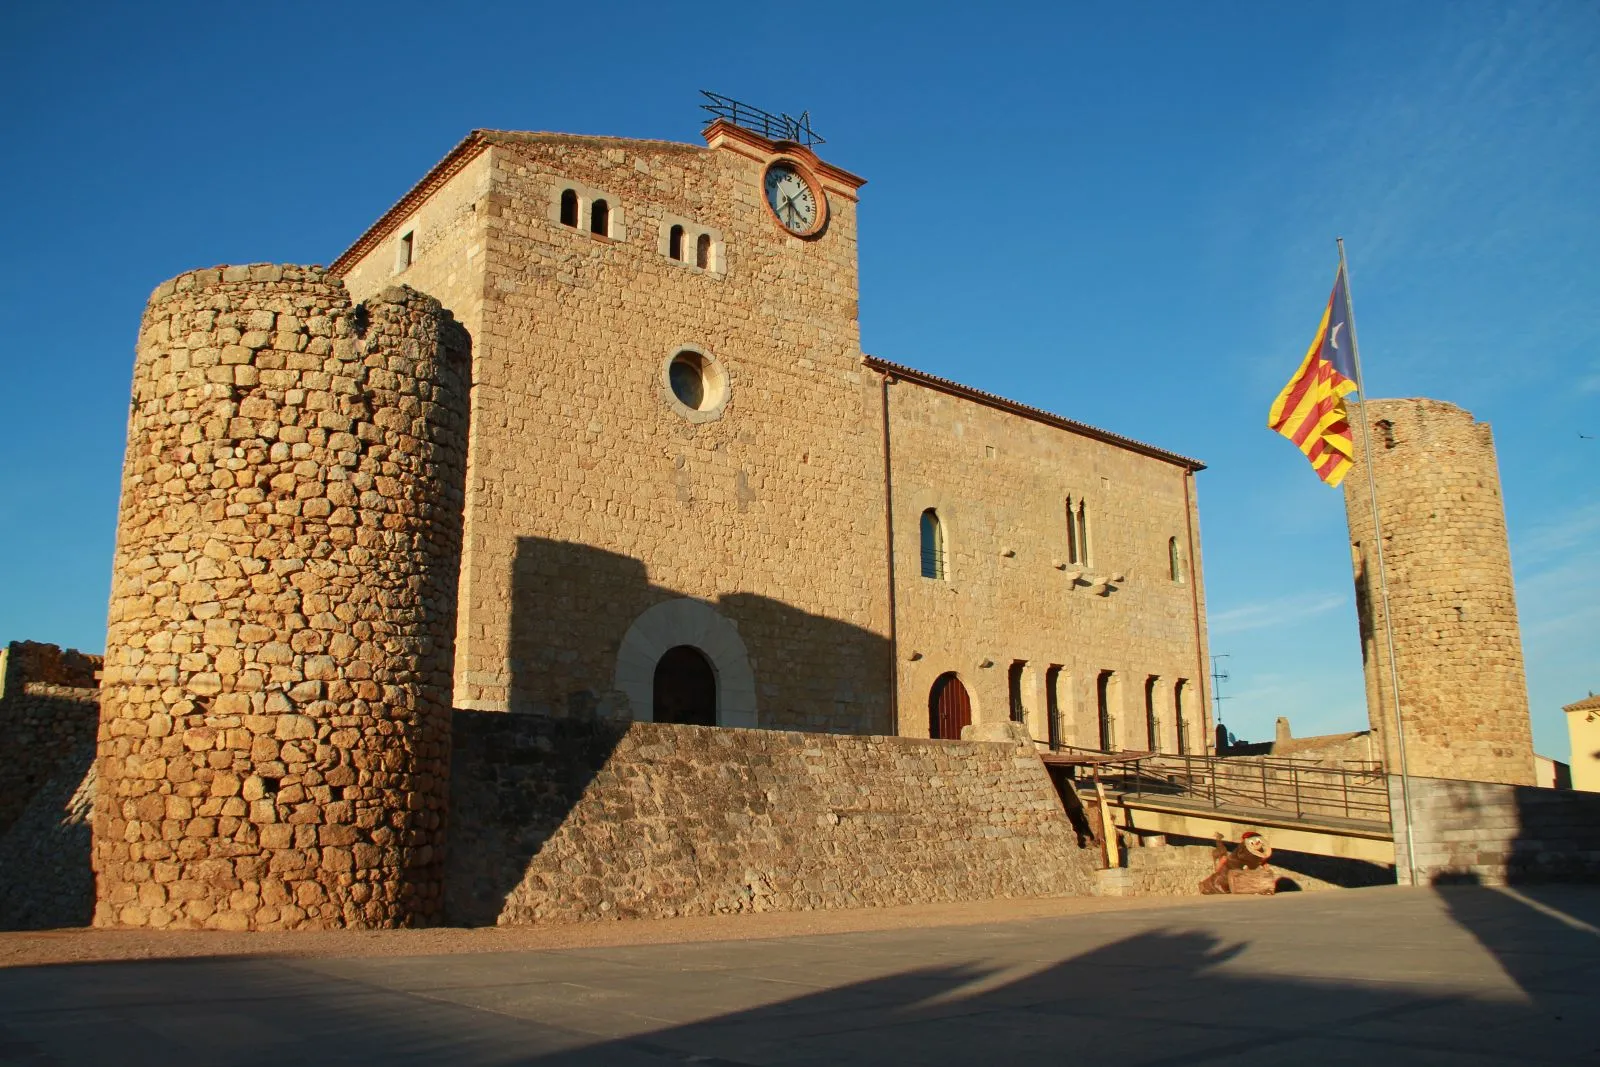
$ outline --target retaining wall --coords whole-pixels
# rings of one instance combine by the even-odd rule
[[[818,909],[1093,892],[1094,853],[1080,848],[1037,755],[1009,744],[935,741],[636,723],[629,725],[457,711],[452,772],[452,836],[445,884],[449,921],[476,924]]]
[[[1412,777],[1410,783],[1419,884],[1471,881],[1488,885],[1549,881],[1600,882],[1600,794],[1485,782]],[[1406,816],[1399,777],[1389,782],[1400,883],[1410,884],[1406,853]]]

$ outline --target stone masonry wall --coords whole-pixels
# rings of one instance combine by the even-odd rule
[[[102,658],[35,642],[13,642],[0,651],[0,836],[13,824],[34,795],[76,749],[94,740],[98,718],[98,674]]]
[[[1600,882],[1600,794],[1477,781],[1411,777],[1410,786],[1419,885],[1471,881],[1489,886],[1543,881]],[[1406,814],[1399,777],[1390,778],[1397,865],[1401,884],[1411,884],[1406,854]]]
[[[1001,722],[1010,718],[1009,669],[1023,660],[1022,693],[1026,721],[1036,741],[1048,740],[1052,681],[1062,744],[1099,748],[1098,681],[1101,670],[1114,671],[1109,689],[1114,748],[1205,754],[1211,736],[1195,499],[1188,469],[1077,433],[1032,421],[907,380],[892,380],[887,390],[892,461],[901,735],[928,737],[930,692],[938,676],[955,671],[970,695],[974,723]],[[944,532],[945,578],[923,578],[920,568],[921,515],[934,508]],[[1088,561],[1070,562],[1066,514],[1068,498],[1088,505]],[[1179,542],[1181,581],[1172,580],[1168,541]],[[1146,685],[1153,699],[1155,735],[1151,737],[1146,710]],[[1176,700],[1181,687],[1185,735],[1180,746]]]
[[[1490,427],[1455,405],[1429,399],[1369,400],[1366,414],[1374,429],[1372,447],[1394,632],[1410,774],[1531,785],[1535,781],[1530,715],[1499,474]],[[1399,769],[1398,744],[1391,724],[1393,704],[1366,477],[1357,440],[1357,466],[1344,481],[1371,721],[1380,737],[1388,771]]]
[[[617,686],[618,647],[643,613],[669,600],[695,597],[735,625],[747,651],[761,726],[866,733],[892,733],[882,463],[875,384],[860,366],[854,193],[836,183],[828,188],[828,227],[812,241],[785,234],[763,202],[759,150],[550,134],[491,133],[484,154],[418,207],[416,273],[450,274],[482,319],[475,340],[474,404],[456,706],[468,709],[646,717]],[[674,405],[664,379],[667,361],[682,346],[694,346],[727,374],[727,402],[718,416],[692,420]],[[707,270],[664,254],[664,233],[673,221],[718,233],[715,261]],[[611,205],[609,234],[560,224],[557,204],[567,186]],[[357,294],[380,283],[395,259],[391,237],[348,267]],[[488,184],[472,212],[481,236],[443,206],[477,185],[479,165],[488,165]]]
[[[159,286],[143,320],[135,366],[102,695],[94,821],[97,925],[257,928],[395,925],[433,921],[440,914],[450,729],[449,706],[467,414],[468,338],[430,296],[389,288],[356,308],[339,280],[315,268],[257,265],[196,271]]]
[[[875,906],[931,901],[1090,893],[1096,852],[1081,850],[1037,755],[1009,744],[934,741],[636,723],[626,727],[534,716],[466,712],[457,714],[448,905],[451,922],[484,924]]]

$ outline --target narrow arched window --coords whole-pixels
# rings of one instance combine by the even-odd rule
[[[595,199],[591,205],[589,225],[590,232],[602,236],[609,236],[610,220],[609,204],[603,199]]]
[[[684,228],[680,225],[673,225],[669,232],[669,245],[668,254],[671,259],[679,261],[683,260],[683,248]]]
[[[1169,537],[1169,561],[1170,577],[1173,582],[1181,583],[1184,579],[1180,552],[1177,540]]]
[[[1078,538],[1073,499],[1069,496],[1066,501],[1066,520],[1068,548],[1068,562],[1072,564],[1079,564],[1083,562]]]
[[[1076,528],[1075,532],[1078,556],[1075,562],[1088,566],[1092,565],[1091,547],[1086,503],[1080,499],[1077,507],[1076,516]]]
[[[701,234],[698,238],[696,246],[696,266],[702,269],[710,268],[711,252],[711,238],[709,234]]]
[[[941,523],[935,510],[931,508],[922,513],[920,525],[921,541],[921,573],[924,578],[944,579],[946,575],[944,542]]]
[[[563,225],[576,228],[579,220],[579,205],[577,193],[571,189],[567,189],[562,192],[560,200],[560,220]]]

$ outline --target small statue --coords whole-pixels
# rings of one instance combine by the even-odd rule
[[[1273,895],[1276,885],[1276,874],[1267,863],[1272,851],[1265,839],[1258,832],[1250,831],[1243,835],[1237,848],[1229,849],[1220,832],[1214,835],[1213,855],[1215,866],[1214,871],[1199,883],[1200,892],[1205,895],[1236,894]]]

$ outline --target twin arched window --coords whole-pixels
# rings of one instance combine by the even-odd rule
[[[611,237],[611,213],[608,202],[603,198],[595,198],[589,205],[588,229],[591,233],[605,237]],[[576,190],[569,188],[562,191],[559,202],[559,217],[561,224],[575,229],[579,227],[581,206],[579,195]]]
[[[945,580],[946,574],[944,538],[941,524],[935,509],[929,508],[922,513],[920,524],[921,562],[921,575],[926,578]]]

